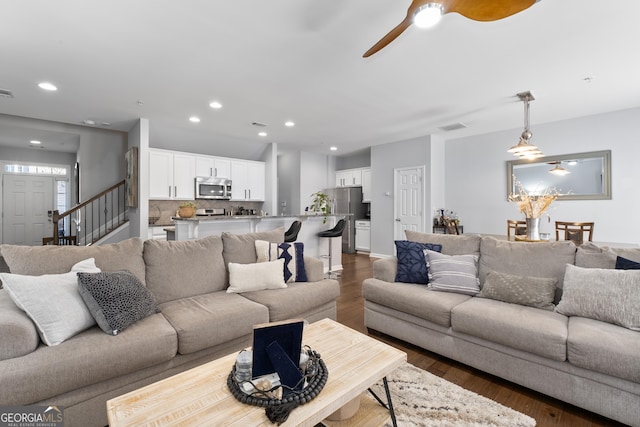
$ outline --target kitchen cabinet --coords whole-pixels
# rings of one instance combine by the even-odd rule
[[[264,201],[265,195],[265,164],[261,162],[231,160],[232,201]]]
[[[351,169],[347,170],[336,171],[336,187],[362,186],[362,169]]]
[[[355,249],[358,251],[370,251],[370,220],[355,220],[355,228],[356,232],[355,237]]]
[[[362,187],[363,203],[371,203],[371,168],[367,168],[362,170]]]
[[[225,178],[231,178],[231,160],[229,159],[220,158],[209,156],[196,156],[196,176],[207,176]]]
[[[150,183],[149,192],[149,199],[170,200],[190,200],[194,198],[194,182],[196,163],[196,156],[184,153],[152,149],[149,155],[149,179]]]

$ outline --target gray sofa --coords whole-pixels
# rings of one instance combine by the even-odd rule
[[[397,257],[377,260],[373,265],[374,277],[363,281],[363,294],[365,301],[365,325],[369,328],[392,336],[497,376],[626,424],[640,426],[640,332],[611,323],[585,317],[564,315],[559,312],[482,297],[433,290],[425,285],[395,282],[397,270]],[[529,243],[498,240],[492,237],[476,235],[438,235],[406,231],[408,241],[442,245],[441,252],[449,255],[478,254],[478,275],[480,286],[485,286],[487,275],[497,272],[526,277],[557,279],[555,303],[561,302],[563,282],[565,286],[565,300],[569,292],[564,275],[574,266],[599,270],[587,270],[587,274],[619,274],[613,269],[619,256],[640,262],[640,249],[613,249],[588,243],[577,248],[570,242]],[[638,288],[631,291],[638,309]],[[596,303],[607,309],[607,300]]]
[[[87,247],[35,247],[3,245],[0,250],[12,274],[35,275],[67,272],[78,261],[94,257],[96,266],[105,271],[129,270],[150,290],[161,311],[135,323],[114,337],[94,326],[53,347],[41,343],[33,321],[10,300],[7,289],[0,289],[0,405],[63,405],[66,426],[103,426],[107,424],[105,403],[109,399],[251,345],[253,325],[292,318],[303,318],[311,322],[327,317],[336,319],[336,300],[340,293],[338,281],[324,279],[322,261],[310,258],[304,260],[309,282],[291,283],[284,289],[269,289],[240,293],[228,293],[228,262],[243,264],[256,262],[255,239],[283,242],[284,228],[267,232],[236,235],[228,233],[193,241],[168,241],[129,239],[115,244]]]

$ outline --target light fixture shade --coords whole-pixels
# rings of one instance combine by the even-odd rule
[[[517,95],[524,103],[525,108],[524,111],[524,129],[521,135],[520,140],[517,144],[509,148],[507,152],[511,153],[518,157],[526,159],[533,159],[543,157],[545,156],[538,147],[530,143],[530,141],[533,135],[529,127],[529,102],[535,99],[531,93],[530,91],[519,93]]]
[[[564,176],[571,173],[571,172],[566,169],[563,168],[560,163],[556,163],[554,168],[553,168],[548,172],[554,175],[560,176]]]
[[[530,143],[522,137],[517,145],[510,147],[507,151],[517,156],[518,156],[527,152],[538,151],[538,147]]]
[[[418,8],[414,14],[413,21],[414,25],[420,28],[428,28],[434,26],[441,20],[443,9],[442,5],[438,3],[428,3]]]

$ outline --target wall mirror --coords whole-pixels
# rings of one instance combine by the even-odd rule
[[[567,200],[594,200],[611,199],[611,150],[601,151],[542,157],[534,160],[519,160],[507,161],[507,195],[517,193],[516,181],[520,182],[528,193],[533,195],[544,192],[546,188],[555,188],[559,193],[558,199]]]

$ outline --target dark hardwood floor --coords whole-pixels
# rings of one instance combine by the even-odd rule
[[[564,426],[579,427],[606,426],[622,426],[622,424],[509,382],[394,338],[374,331],[368,332],[364,325],[364,302],[361,292],[363,280],[373,276],[371,267],[374,259],[362,254],[343,254],[342,261],[344,270],[340,279],[341,293],[338,302],[338,321],[352,328],[402,350],[408,354],[408,362],[458,385],[530,416],[536,420],[538,427]]]

